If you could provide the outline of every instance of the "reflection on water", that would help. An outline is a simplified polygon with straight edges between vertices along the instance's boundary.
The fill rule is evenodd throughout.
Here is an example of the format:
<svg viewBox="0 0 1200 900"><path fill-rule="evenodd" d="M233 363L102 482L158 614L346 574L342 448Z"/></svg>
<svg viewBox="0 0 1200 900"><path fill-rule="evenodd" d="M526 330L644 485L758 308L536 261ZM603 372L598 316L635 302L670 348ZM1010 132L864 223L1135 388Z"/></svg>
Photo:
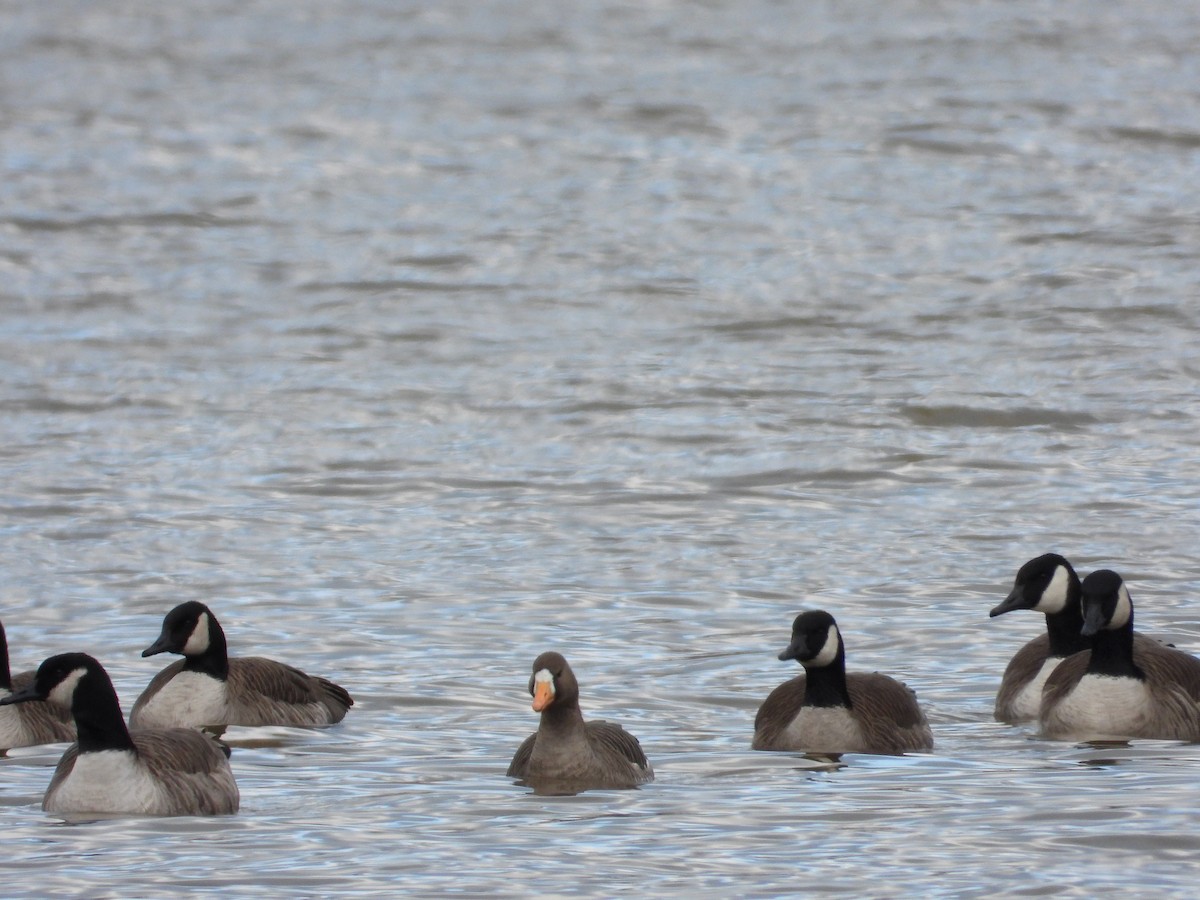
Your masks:
<svg viewBox="0 0 1200 900"><path fill-rule="evenodd" d="M1041 625L987 620L1021 562L1047 550L1120 571L1138 588L1140 630L1196 651L1197 408L1196 191L1198 14L1186 3L1119 9L1023 0L989 9L905 0L880 15L878 4L388 3L261 3L61 10L32 3L5 11L0 102L0 323L5 624L16 671L64 649L96 654L129 702L157 670L137 655L176 603L205 601L230 629L232 653L283 658L348 686L357 705L331 729L228 729L243 809L223 820L108 820L68 828L38 807L61 748L22 748L0 760L9 896L173 896L186 891L336 896L658 894L771 896L796 889L842 894L1193 893L1195 746L1155 742L1098 748L1050 742L990 719L1003 664ZM855 666L895 673L920 694L937 750L904 757L845 756L836 764L749 750L755 709L779 680L776 634L801 608L829 608L855 640ZM622 721L653 759L657 780L636 790L541 797L502 774L528 727L524 661L556 648L586 673L584 715Z"/></svg>

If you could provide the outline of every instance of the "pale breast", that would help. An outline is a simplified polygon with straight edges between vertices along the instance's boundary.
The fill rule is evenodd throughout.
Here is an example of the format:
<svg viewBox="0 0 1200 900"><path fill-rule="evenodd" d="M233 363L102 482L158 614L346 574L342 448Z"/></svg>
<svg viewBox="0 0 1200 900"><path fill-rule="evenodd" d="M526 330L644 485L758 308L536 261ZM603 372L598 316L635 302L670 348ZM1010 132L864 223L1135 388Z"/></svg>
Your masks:
<svg viewBox="0 0 1200 900"><path fill-rule="evenodd" d="M1082 677L1076 687L1049 710L1045 711L1042 723L1043 729L1048 736L1077 740L1123 739L1145 735L1150 714L1156 705L1145 683L1139 679L1105 676L1088 673Z"/></svg>
<svg viewBox="0 0 1200 900"><path fill-rule="evenodd" d="M210 676L194 672L180 671L146 702L138 711L137 721L133 724L137 728L155 728L178 727L198 728L225 725L228 720L225 683Z"/></svg>
<svg viewBox="0 0 1200 900"><path fill-rule="evenodd" d="M866 742L861 727L850 711L842 707L802 707L781 735L780 743L785 744L791 749L828 753L849 752L860 752L865 749Z"/></svg>
<svg viewBox="0 0 1200 900"><path fill-rule="evenodd" d="M107 813L162 814L166 800L159 785L149 775L132 752L124 750L109 750L80 754L70 774L44 799L44 810L54 813Z"/></svg>
<svg viewBox="0 0 1200 900"><path fill-rule="evenodd" d="M1049 657L1043 662L1041 667L1031 680L1026 683L1013 700L1012 709L1012 714L1015 720L1033 721L1038 719L1040 711L1042 691L1044 685L1049 676L1062 661L1062 657Z"/></svg>

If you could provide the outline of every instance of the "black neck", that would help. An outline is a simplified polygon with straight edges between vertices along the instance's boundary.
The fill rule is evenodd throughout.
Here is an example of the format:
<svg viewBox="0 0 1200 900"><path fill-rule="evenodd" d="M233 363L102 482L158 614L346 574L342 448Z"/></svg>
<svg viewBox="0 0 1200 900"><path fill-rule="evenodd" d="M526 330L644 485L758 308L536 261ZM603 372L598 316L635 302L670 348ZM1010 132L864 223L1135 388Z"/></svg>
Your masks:
<svg viewBox="0 0 1200 900"><path fill-rule="evenodd" d="M1081 634L1084 623L1078 596L1069 598L1064 609L1059 612L1045 615L1046 625L1050 648L1050 657L1066 657L1082 650L1089 649L1092 645L1092 639Z"/></svg>
<svg viewBox="0 0 1200 900"><path fill-rule="evenodd" d="M72 712L76 725L80 753L108 750L135 750L134 746L122 714L117 696L110 680L102 671L89 670L81 679L74 692L72 704Z"/></svg>
<svg viewBox="0 0 1200 900"><path fill-rule="evenodd" d="M209 646L202 654L185 656L184 670L200 673L223 681L228 679L229 668L226 637L220 625L210 613L208 617L209 635Z"/></svg>
<svg viewBox="0 0 1200 900"><path fill-rule="evenodd" d="M0 688L7 690L11 692L12 688L12 684L6 635L2 625L0 625Z"/></svg>
<svg viewBox="0 0 1200 900"><path fill-rule="evenodd" d="M1135 664L1133 658L1134 631L1131 614L1129 623L1119 629L1113 630L1103 629L1096 634L1093 640L1092 650L1087 671L1092 674L1116 677L1129 677L1144 680L1144 674Z"/></svg>
<svg viewBox="0 0 1200 900"><path fill-rule="evenodd" d="M848 709L852 707L847 685L845 666L844 648L839 642L839 648L835 660L827 666L806 668L805 695L803 705L813 707L843 707Z"/></svg>

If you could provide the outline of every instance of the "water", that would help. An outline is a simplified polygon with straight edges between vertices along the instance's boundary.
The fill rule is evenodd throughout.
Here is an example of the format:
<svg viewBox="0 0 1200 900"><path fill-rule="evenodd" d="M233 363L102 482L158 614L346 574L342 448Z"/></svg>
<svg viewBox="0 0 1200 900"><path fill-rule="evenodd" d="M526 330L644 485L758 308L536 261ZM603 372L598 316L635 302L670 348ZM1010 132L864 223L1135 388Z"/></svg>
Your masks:
<svg viewBox="0 0 1200 900"><path fill-rule="evenodd" d="M986 619L1022 561L1051 549L1127 576L1143 630L1200 651L1196 399L1200 338L1197 292L1200 14L1187 4L941 3L325 3L93 4L7 2L0 46L0 295L2 612L17 669L68 648L90 651L107 664L127 708L163 661L140 658L170 606L193 597L213 605L236 652L276 656L347 684L358 701L345 723L329 730L232 729L243 810L234 818L64 825L38 808L59 748L18 749L0 764L7 896L177 896L613 895L768 896L797 890L829 896L1193 895L1195 747L1150 741L1111 749L1055 744L990 720L1003 664L1040 626L1036 615ZM775 660L797 609L827 607L847 634L850 668L888 670L918 689L935 730L935 751L905 758L848 757L838 770L748 750L755 708L794 669ZM524 690L531 659L550 647L566 653L581 680L585 713L620 720L643 741L658 780L639 790L538 798L502 776L512 752L537 723Z"/></svg>

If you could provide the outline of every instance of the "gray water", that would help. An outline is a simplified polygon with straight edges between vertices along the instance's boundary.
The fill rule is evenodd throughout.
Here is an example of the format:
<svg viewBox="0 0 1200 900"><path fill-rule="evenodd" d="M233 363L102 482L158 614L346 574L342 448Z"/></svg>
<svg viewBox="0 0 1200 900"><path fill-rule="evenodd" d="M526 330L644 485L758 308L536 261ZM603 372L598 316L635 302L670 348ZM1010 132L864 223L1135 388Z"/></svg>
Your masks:
<svg viewBox="0 0 1200 900"><path fill-rule="evenodd" d="M1051 549L1128 578L1142 630L1200 652L1197 472L1200 357L1200 11L1188 3L690 2L89 2L8 0L0 8L0 338L2 607L16 670L61 650L88 650L107 664L127 708L164 660L139 658L171 605L193 598L212 604L238 653L274 656L346 684L358 702L343 724L326 730L230 729L243 806L237 817L64 824L39 809L59 747L17 749L0 762L5 897L510 895L866 896L1195 895L1200 748L1156 741L1103 749L1049 742L990 718L1004 662L1042 626L1035 614L986 618L1024 560ZM918 690L935 730L935 751L902 758L847 756L838 770L748 749L756 705L796 668L776 661L797 610L829 608L847 636L850 668L888 670ZM658 780L638 790L540 798L503 777L510 755L537 723L524 688L533 656L552 647L568 655L581 681L585 714L619 720L643 741Z"/></svg>

